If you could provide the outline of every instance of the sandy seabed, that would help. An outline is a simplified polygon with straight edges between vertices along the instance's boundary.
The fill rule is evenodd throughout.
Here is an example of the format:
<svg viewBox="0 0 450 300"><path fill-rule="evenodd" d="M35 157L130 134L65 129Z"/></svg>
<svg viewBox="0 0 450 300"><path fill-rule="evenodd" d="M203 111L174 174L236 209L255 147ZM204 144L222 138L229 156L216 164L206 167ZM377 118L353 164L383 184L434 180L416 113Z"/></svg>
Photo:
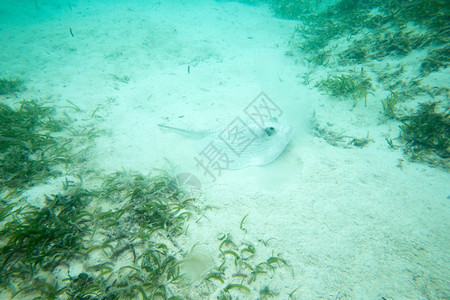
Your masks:
<svg viewBox="0 0 450 300"><path fill-rule="evenodd" d="M289 262L291 271L275 276L269 284L284 300L295 288L298 299L415 299L443 299L450 296L448 202L450 176L445 171L405 161L399 164L403 153L388 148L384 138L398 129L398 124L378 124L380 102L370 95L367 107L360 105L353 109L349 103L334 101L312 86L303 84L302 76L310 71L306 64L296 62L285 53L291 49L289 42L296 25L293 21L275 19L268 7L249 6L234 2L198 1L111 1L107 4L93 1L71 2L71 11L64 1L43 3L37 9L32 2L7 1L0 8L1 72L27 79L27 90L20 96L24 98L47 97L57 105L66 105L68 100L87 111L95 111L101 118L97 127L109 133L97 138L91 166L107 173L123 169L148 172L155 167L163 167L165 158L180 171L195 173L202 181L202 200L214 207L201 222L191 225L183 243L188 247L198 242L205 251L217 251L217 235L230 232L236 239L253 241L272 239L269 246ZM158 128L160 123L188 129L202 129L243 116L245 107L263 90L283 111L283 117L296 127L292 140L281 156L270 165L224 172L214 181L197 166L194 157L198 154L193 140ZM309 132L313 115L320 122L333 124L359 136L369 133L373 141L366 148L335 148ZM238 227L247 213L246 234Z"/></svg>

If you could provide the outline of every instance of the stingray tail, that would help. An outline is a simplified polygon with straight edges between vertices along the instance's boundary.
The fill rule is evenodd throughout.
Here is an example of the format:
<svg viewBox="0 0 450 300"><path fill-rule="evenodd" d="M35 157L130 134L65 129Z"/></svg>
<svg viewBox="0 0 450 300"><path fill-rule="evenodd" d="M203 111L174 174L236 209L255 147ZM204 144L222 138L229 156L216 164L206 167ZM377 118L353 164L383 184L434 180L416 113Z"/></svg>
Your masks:
<svg viewBox="0 0 450 300"><path fill-rule="evenodd" d="M191 137L200 138L205 136L205 132L199 131L193 131L180 128L173 127L161 124L158 124L159 127L168 130L173 131L180 134L187 135Z"/></svg>

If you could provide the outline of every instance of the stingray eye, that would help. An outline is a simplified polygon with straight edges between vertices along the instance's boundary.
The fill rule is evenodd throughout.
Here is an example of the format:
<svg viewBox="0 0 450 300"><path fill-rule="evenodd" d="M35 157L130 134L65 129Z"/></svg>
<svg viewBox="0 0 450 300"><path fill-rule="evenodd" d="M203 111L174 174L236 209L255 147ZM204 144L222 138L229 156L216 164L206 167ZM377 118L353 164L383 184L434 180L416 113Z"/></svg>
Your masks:
<svg viewBox="0 0 450 300"><path fill-rule="evenodd" d="M265 131L268 136L270 136L274 134L275 132L275 128L273 127L268 127L264 129L266 130Z"/></svg>

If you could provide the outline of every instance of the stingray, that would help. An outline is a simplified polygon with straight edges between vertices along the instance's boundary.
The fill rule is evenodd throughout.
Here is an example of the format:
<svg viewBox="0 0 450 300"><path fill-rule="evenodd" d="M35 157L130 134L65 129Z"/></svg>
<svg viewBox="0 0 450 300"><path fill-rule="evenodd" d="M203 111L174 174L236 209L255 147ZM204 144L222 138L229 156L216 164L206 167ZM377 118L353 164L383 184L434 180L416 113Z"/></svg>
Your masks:
<svg viewBox="0 0 450 300"><path fill-rule="evenodd" d="M159 124L159 127L202 140L196 147L199 151L200 157L204 160L206 164L216 164L222 169L236 170L251 166L267 165L277 159L287 146L294 132L294 127L288 123L275 118L262 120L257 124L252 120L244 120L237 118L225 127L218 127L213 129L196 131Z"/></svg>

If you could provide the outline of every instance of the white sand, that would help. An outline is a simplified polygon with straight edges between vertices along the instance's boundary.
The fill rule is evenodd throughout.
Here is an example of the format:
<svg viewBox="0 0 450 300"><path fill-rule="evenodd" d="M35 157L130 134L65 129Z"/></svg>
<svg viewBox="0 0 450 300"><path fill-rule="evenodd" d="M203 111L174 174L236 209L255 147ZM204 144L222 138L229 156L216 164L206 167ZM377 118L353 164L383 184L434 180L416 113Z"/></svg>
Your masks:
<svg viewBox="0 0 450 300"><path fill-rule="evenodd" d="M282 271L268 283L284 300L295 288L298 299L433 299L449 296L449 252L448 217L449 173L423 165L403 162L403 168L397 167L403 153L388 149L384 137L396 137L398 123L379 124L380 98L369 96L368 107L360 104L352 111L351 102L336 102L312 87L302 84L307 68L285 55L296 22L274 19L268 8L248 6L231 2L195 1L111 1L105 6L93 1L71 1L72 11L67 8L65 1L46 2L36 11L33 2L10 1L0 6L1 38L0 63L2 74L26 78L28 90L22 94L24 98L47 97L58 105L66 105L68 99L89 113L100 107L96 114L104 118L95 125L108 133L98 138L92 166L107 173L125 168L146 173L155 167L163 167L165 157L181 171L195 173L202 181L204 202L218 208L210 212L197 224L190 224L188 236L183 241L187 248L199 241L202 248L213 253L217 252L217 234L230 232L235 239L253 241L274 238L265 251L279 253L292 265L293 275ZM195 166L193 140L160 130L158 122L191 129L202 129L243 115L243 110L262 90L284 110L283 117L296 126L294 137L282 156L271 165L224 172L214 183ZM344 149L331 146L321 139L312 136L308 126L314 112L321 125L329 123L351 135L365 138L368 133L375 141L365 148ZM245 235L239 228L239 223L248 212ZM12 11L23 19L12 17ZM70 36L69 26L75 36Z"/></svg>

